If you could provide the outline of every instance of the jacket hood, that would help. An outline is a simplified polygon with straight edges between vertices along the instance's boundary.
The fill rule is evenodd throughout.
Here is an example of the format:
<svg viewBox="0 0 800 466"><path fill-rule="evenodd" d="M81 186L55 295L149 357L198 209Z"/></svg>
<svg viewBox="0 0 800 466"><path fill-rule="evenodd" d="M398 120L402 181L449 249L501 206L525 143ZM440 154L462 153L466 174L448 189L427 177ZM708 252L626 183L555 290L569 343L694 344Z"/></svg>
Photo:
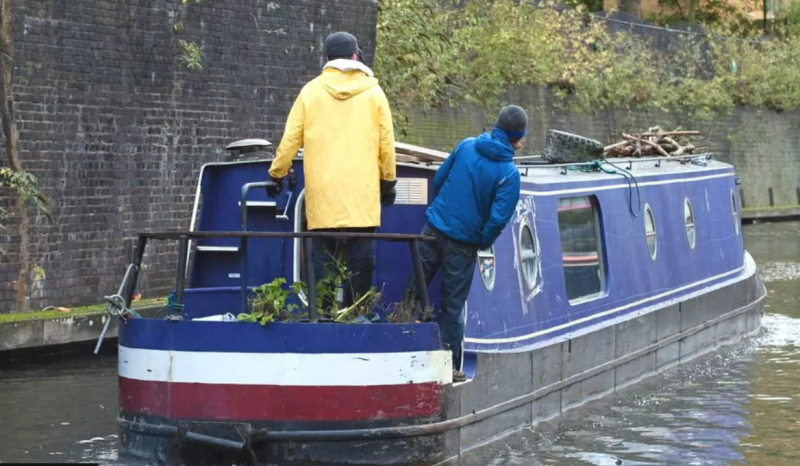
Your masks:
<svg viewBox="0 0 800 466"><path fill-rule="evenodd" d="M379 84L371 69L362 63L354 60L342 59L336 59L328 62L323 69L321 77L321 84L330 95L339 100L346 100L367 90Z"/></svg>
<svg viewBox="0 0 800 466"><path fill-rule="evenodd" d="M501 130L494 128L491 133L483 133L476 138L475 146L478 153L487 158L497 161L509 162L513 161L514 150L506 134Z"/></svg>

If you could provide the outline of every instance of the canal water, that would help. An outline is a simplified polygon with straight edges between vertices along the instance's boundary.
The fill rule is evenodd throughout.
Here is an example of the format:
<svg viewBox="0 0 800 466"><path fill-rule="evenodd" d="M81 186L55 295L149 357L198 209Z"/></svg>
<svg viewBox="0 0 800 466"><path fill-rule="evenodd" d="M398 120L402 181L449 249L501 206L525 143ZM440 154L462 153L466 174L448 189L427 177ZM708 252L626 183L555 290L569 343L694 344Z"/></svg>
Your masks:
<svg viewBox="0 0 800 466"><path fill-rule="evenodd" d="M750 340L718 351L621 392L589 404L532 429L505 437L465 455L460 466L653 465L729 465L800 466L800 222L744 226L745 244L758 263L769 292L761 334ZM0 462L97 462L107 465L133 466L116 458L116 356L93 356L88 348L83 355L70 355L45 361L16 362L0 366Z"/></svg>

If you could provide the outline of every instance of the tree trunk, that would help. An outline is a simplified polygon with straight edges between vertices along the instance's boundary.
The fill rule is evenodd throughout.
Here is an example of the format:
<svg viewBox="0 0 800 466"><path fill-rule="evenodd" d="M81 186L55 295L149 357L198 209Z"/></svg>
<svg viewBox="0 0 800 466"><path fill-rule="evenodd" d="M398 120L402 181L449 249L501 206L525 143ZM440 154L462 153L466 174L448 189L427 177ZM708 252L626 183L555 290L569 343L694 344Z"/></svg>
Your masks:
<svg viewBox="0 0 800 466"><path fill-rule="evenodd" d="M641 6L641 0L619 0L619 11L621 11L633 15L637 17L641 17L642 13Z"/></svg>
<svg viewBox="0 0 800 466"><path fill-rule="evenodd" d="M700 0L689 0L689 7L687 21L692 24L696 22L696 15Z"/></svg>
<svg viewBox="0 0 800 466"><path fill-rule="evenodd" d="M0 78L2 82L0 86L0 116L6 143L5 151L9 168L16 172L22 172L22 167L17 153L18 136L13 107L13 83L12 78L13 66L15 9L14 0L0 0L0 48L2 52L0 59ZM18 232L20 236L19 255L19 272L18 279L15 285L17 311L27 310L27 288L30 269L29 232L29 217L26 205L27 199L23 193L17 192L17 208L20 222Z"/></svg>

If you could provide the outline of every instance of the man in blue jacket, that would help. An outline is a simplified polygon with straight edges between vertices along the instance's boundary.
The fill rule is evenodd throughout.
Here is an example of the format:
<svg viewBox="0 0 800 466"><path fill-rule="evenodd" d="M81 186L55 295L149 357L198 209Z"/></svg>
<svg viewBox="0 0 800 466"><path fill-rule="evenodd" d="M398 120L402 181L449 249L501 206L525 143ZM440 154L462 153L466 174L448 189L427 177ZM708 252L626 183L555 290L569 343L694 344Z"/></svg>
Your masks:
<svg viewBox="0 0 800 466"><path fill-rule="evenodd" d="M513 160L514 152L522 147L527 126L527 114L522 108L512 105L502 109L491 132L468 138L460 142L438 170L434 179L434 199L426 213L427 221L422 231L422 235L433 236L435 241L421 242L419 247L425 281L428 286L440 269L442 274L440 309L436 316L444 344L449 344L453 353L454 381L463 381L466 377L461 371L464 328L463 308L471 287L478 251L491 247L515 212L520 192L520 175Z"/></svg>

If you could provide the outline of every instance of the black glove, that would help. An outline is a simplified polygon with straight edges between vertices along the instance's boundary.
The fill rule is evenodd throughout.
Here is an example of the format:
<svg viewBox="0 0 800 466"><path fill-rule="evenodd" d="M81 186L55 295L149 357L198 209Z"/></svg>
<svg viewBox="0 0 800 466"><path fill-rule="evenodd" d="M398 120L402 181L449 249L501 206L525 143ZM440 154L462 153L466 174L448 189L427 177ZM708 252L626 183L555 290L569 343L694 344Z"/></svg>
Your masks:
<svg viewBox="0 0 800 466"><path fill-rule="evenodd" d="M398 180L394 180L390 181L380 180L380 186L381 204L385 206L394 205L396 198L396 191L395 186Z"/></svg>
<svg viewBox="0 0 800 466"><path fill-rule="evenodd" d="M266 188L266 192L269 197L277 197L281 193L283 185L283 178L275 178L270 176L270 180L276 185L268 185Z"/></svg>

